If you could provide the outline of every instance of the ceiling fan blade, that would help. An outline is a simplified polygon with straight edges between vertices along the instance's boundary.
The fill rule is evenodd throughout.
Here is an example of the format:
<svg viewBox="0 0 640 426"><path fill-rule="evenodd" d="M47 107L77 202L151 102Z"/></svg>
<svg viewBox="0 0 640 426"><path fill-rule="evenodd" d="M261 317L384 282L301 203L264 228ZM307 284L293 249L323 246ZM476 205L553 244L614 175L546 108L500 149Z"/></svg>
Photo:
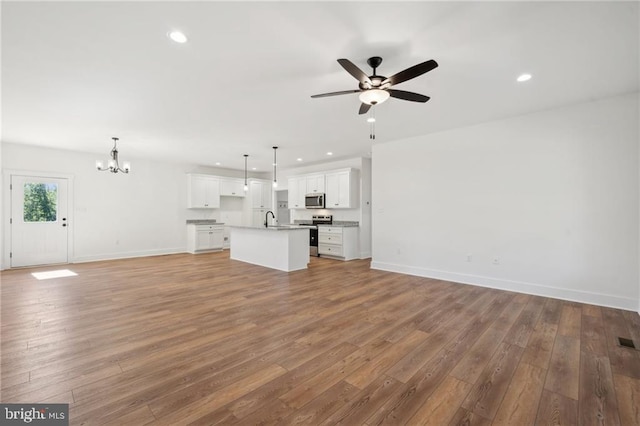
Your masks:
<svg viewBox="0 0 640 426"><path fill-rule="evenodd" d="M420 102L424 103L428 101L431 97L420 94L412 92L405 91L392 89L388 89L390 96L395 98L409 101Z"/></svg>
<svg viewBox="0 0 640 426"><path fill-rule="evenodd" d="M333 96L340 95L356 93L358 93L362 90L346 90L348 91L343 91L333 92L315 95L312 95L311 98L317 98Z"/></svg>
<svg viewBox="0 0 640 426"><path fill-rule="evenodd" d="M360 83L366 82L371 83L369 77L359 68L347 59L337 59L338 63L350 74L357 79Z"/></svg>
<svg viewBox="0 0 640 426"><path fill-rule="evenodd" d="M359 111L359 113L360 115L365 114L368 112L371 107L371 105L363 103L362 102Z"/></svg>
<svg viewBox="0 0 640 426"><path fill-rule="evenodd" d="M388 78L381 83L381 85L388 83L391 85L395 85L414 78L432 70L438 66L437 62L434 60L431 60L415 65L400 72Z"/></svg>

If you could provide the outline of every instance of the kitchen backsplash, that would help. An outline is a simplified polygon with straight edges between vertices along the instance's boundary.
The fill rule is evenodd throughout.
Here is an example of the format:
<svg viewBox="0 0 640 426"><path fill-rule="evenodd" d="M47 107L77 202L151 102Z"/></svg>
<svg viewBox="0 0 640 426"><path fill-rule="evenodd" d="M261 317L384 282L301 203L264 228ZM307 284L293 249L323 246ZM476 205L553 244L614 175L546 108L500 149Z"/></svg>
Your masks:
<svg viewBox="0 0 640 426"><path fill-rule="evenodd" d="M290 212L291 223L295 223L296 220L311 220L313 215L332 215L334 221L353 221L358 222L360 219L360 209L292 209Z"/></svg>

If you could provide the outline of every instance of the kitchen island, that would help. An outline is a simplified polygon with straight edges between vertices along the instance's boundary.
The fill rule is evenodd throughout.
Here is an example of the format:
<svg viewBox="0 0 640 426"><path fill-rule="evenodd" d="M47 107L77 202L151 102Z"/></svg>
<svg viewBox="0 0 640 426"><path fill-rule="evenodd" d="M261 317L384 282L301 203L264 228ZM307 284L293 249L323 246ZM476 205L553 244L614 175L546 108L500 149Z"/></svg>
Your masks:
<svg viewBox="0 0 640 426"><path fill-rule="evenodd" d="M230 259L237 260L288 272L307 268L309 260L309 228L294 226L272 226L268 227L230 226L230 233Z"/></svg>

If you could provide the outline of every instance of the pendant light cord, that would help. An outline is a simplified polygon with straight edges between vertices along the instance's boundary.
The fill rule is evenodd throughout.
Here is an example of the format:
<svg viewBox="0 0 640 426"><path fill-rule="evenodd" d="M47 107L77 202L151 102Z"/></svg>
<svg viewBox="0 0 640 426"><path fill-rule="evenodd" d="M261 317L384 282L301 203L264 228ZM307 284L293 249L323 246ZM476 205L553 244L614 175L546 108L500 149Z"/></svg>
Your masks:
<svg viewBox="0 0 640 426"><path fill-rule="evenodd" d="M278 147L276 146L273 147L274 153L273 172L273 187L275 188L277 185L277 155L276 155Z"/></svg>

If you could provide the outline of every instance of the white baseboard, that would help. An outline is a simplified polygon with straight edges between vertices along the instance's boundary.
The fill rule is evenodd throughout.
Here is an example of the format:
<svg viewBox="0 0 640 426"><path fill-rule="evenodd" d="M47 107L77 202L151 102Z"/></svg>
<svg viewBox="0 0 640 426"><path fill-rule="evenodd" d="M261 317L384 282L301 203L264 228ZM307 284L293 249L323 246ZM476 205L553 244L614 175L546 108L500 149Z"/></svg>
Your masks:
<svg viewBox="0 0 640 426"><path fill-rule="evenodd" d="M367 259L372 257L372 255L371 251L366 251L368 252L361 252L359 258L362 259Z"/></svg>
<svg viewBox="0 0 640 426"><path fill-rule="evenodd" d="M183 253L187 253L186 247L179 248L163 249L116 253L103 254L84 256L77 256L69 263L81 263L99 261L123 259L163 255Z"/></svg>
<svg viewBox="0 0 640 426"><path fill-rule="evenodd" d="M638 300L599 293L590 292L554 287L531 283L515 281L451 272L435 270L413 266L401 265L384 262L372 261L370 268L374 269L448 281L465 284L516 292L577 302L634 311L638 310Z"/></svg>

